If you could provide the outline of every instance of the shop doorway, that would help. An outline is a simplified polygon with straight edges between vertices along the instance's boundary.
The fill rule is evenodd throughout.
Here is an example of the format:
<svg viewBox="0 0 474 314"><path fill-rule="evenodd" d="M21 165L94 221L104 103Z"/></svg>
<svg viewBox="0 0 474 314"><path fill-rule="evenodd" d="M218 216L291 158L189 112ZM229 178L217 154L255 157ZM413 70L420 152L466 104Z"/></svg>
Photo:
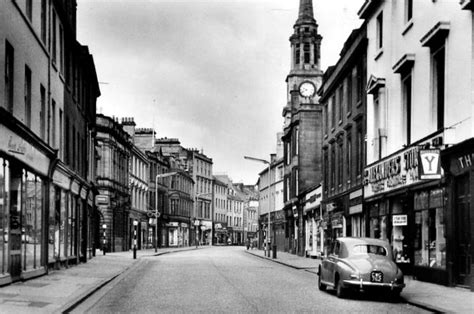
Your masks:
<svg viewBox="0 0 474 314"><path fill-rule="evenodd" d="M470 282L470 276L472 253L470 239L471 239L470 228L470 192L469 175L465 175L456 179L455 187L456 191L455 198L455 220L456 252L455 256L457 256L455 265L456 277L456 284L463 286L469 286Z"/></svg>

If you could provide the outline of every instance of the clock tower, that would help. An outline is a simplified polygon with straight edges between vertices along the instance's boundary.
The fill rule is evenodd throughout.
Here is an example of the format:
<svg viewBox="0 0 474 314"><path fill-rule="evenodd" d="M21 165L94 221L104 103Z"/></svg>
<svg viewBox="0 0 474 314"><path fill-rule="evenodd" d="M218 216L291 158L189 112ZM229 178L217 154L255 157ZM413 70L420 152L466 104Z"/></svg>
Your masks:
<svg viewBox="0 0 474 314"><path fill-rule="evenodd" d="M284 127L282 139L284 146L284 209L288 220L289 250L301 256L305 255L305 223L303 215L304 197L304 192L321 183L322 119L322 108L319 104L317 92L321 85L323 73L320 68L320 50L322 37L318 33L318 26L314 17L312 0L300 0L298 17L293 27L293 33L289 38L291 49L291 69L286 79L287 85L287 104L283 109Z"/></svg>

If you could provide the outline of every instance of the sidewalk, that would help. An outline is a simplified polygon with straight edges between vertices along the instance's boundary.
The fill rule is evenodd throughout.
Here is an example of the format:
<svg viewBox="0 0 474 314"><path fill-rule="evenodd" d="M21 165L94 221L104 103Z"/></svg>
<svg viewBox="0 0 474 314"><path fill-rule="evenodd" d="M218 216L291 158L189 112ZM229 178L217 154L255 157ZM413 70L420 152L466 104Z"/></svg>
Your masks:
<svg viewBox="0 0 474 314"><path fill-rule="evenodd" d="M125 272L135 264L139 262L141 257L160 255L174 252L190 250L195 250L195 247L187 247L183 248L168 248L158 249L157 253L152 249L141 250L137 251L137 259L133 259L133 251L109 253L103 255L102 251L98 251L95 257L84 263L64 269L50 271L48 275L40 277L23 282L19 282L9 285L0 288L0 313L62 313L99 289L121 274Z"/></svg>
<svg viewBox="0 0 474 314"><path fill-rule="evenodd" d="M408 303L412 305L417 306L430 311L444 313L474 313L474 293L466 289L454 287L448 287L416 280L409 276L405 276L405 282L406 286L400 296ZM303 269L316 274L321 260L302 257L288 253L278 251L276 259L270 258L264 255L265 252L261 250L248 250L247 253L285 265L298 269ZM315 283L315 290L317 288Z"/></svg>

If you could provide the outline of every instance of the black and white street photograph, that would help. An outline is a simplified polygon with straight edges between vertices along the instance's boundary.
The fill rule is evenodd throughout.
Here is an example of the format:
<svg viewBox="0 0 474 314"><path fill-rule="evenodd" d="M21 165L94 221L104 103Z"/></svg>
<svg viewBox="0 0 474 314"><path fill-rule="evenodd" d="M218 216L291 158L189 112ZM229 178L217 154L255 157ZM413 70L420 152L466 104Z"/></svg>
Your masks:
<svg viewBox="0 0 474 314"><path fill-rule="evenodd" d="M465 0L0 0L0 313L474 313L474 1Z"/></svg>

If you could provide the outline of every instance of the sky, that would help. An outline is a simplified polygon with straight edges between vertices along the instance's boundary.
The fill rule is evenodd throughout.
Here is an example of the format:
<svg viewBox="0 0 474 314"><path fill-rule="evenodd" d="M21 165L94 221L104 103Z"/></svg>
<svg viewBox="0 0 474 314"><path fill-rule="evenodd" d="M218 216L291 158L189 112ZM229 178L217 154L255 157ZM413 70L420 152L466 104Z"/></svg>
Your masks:
<svg viewBox="0 0 474 314"><path fill-rule="evenodd" d="M290 70L290 47L289 38L298 15L299 0L77 0L77 34L80 44L87 45L94 59L101 91L97 104L97 112L118 118L133 117L138 128L155 128L157 137L178 138L184 148L197 148L213 160L213 173L225 173L235 182L255 184L265 165L244 159L243 155L266 159L276 151L277 133L283 130L282 108L286 105L286 77ZM336 63L343 45L352 30L362 25L356 14L364 0L313 0L314 14L322 37L321 60L322 70Z"/></svg>

